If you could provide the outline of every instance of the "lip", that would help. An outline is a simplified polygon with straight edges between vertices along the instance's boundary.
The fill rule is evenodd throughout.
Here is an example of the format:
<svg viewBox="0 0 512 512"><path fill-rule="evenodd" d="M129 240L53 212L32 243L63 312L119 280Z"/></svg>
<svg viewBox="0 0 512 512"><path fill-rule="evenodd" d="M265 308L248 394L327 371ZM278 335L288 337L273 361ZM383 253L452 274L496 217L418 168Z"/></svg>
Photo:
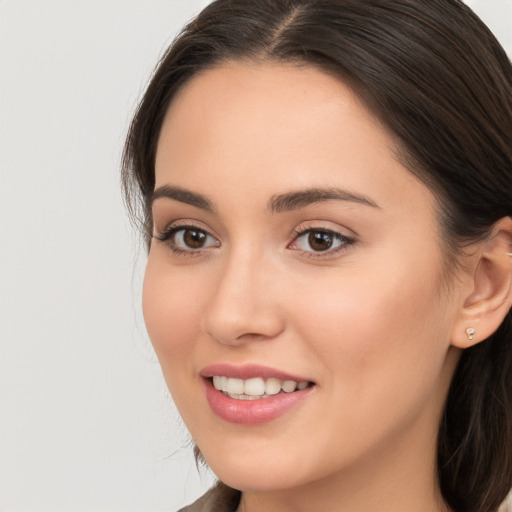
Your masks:
<svg viewBox="0 0 512 512"><path fill-rule="evenodd" d="M244 379L259 377L266 379L275 378L282 380L293 380L298 382L311 381L306 378L296 376L273 368L256 365L235 366L227 364L216 364L202 369L200 373L204 383L207 400L214 414L227 422L246 425L256 425L265 423L275 420L303 402L312 392L315 386L309 387L289 393L281 393L264 398L252 400L240 400L231 398L215 388L210 378L216 375Z"/></svg>
<svg viewBox="0 0 512 512"><path fill-rule="evenodd" d="M311 382L311 379L295 375L276 369L270 367L253 364L247 364L239 366L223 363L206 366L200 371L200 375L204 378L210 378L214 376L225 376L229 378L249 379L252 378L260 377L264 379L275 378L282 380L292 380L298 382Z"/></svg>

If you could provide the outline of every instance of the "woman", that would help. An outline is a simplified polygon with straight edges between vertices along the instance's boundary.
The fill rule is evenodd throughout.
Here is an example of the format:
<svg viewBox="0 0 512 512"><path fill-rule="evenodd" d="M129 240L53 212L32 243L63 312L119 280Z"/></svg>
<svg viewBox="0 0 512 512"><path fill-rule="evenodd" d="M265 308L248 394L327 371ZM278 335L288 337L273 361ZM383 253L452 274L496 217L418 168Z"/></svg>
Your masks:
<svg viewBox="0 0 512 512"><path fill-rule="evenodd" d="M132 214L139 206L149 250L143 297L147 328L173 397L201 455L223 483L185 511L429 511L496 512L512 484L511 312L512 290L512 65L492 34L461 1L447 0L217 0L186 27L160 62L132 123L125 148L124 181Z"/></svg>

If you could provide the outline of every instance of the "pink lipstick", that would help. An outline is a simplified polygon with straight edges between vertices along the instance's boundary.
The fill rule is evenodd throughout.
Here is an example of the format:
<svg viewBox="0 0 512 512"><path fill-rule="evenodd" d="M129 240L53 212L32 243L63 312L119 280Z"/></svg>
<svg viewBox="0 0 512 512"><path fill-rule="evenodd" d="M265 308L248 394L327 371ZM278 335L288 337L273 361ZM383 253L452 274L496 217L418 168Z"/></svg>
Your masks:
<svg viewBox="0 0 512 512"><path fill-rule="evenodd" d="M284 414L304 400L312 391L314 383L309 379L271 368L257 365L251 365L235 366L227 364L218 364L206 367L200 372L204 382L207 400L213 412L225 421L242 424L259 424L271 421Z"/></svg>

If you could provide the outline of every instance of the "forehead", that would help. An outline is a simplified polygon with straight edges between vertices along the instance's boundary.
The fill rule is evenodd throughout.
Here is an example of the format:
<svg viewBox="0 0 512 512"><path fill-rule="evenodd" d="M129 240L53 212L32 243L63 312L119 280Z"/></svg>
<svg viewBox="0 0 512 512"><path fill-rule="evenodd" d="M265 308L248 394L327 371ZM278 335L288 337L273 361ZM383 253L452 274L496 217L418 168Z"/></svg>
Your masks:
<svg viewBox="0 0 512 512"><path fill-rule="evenodd" d="M225 120L243 122L246 130L251 122L255 123L265 117L269 124L279 119L282 124L295 119L302 121L296 127L303 126L307 128L303 115L306 110L312 121L323 115L323 122L337 112L352 116L370 124L378 124L377 119L365 108L357 95L342 81L314 67L267 62L259 63L246 63L228 62L218 66L198 73L178 91L167 112L164 124L171 127L175 120L179 121L186 117L189 124L196 122L212 121L219 124ZM384 137L392 139L392 135L380 127Z"/></svg>
<svg viewBox="0 0 512 512"><path fill-rule="evenodd" d="M242 191L250 182L253 187L267 188L267 195L304 186L341 186L367 194L377 187L386 200L397 201L396 190L415 184L417 193L429 195L428 189L396 160L396 139L385 129L351 89L340 80L315 68L269 63L228 63L199 74L186 84L174 99L165 117L158 145L156 160L156 187L171 183L214 192L228 183L231 190Z"/></svg>

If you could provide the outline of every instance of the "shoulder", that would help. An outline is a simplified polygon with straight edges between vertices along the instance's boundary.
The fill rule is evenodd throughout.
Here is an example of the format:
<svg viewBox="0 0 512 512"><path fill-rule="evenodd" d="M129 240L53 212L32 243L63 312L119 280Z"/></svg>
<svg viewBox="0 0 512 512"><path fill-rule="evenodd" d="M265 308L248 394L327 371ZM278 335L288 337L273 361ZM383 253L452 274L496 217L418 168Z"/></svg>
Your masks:
<svg viewBox="0 0 512 512"><path fill-rule="evenodd" d="M190 505L183 508L177 512L235 512L239 504L241 495L240 491L231 488L220 482L208 491L196 501Z"/></svg>

